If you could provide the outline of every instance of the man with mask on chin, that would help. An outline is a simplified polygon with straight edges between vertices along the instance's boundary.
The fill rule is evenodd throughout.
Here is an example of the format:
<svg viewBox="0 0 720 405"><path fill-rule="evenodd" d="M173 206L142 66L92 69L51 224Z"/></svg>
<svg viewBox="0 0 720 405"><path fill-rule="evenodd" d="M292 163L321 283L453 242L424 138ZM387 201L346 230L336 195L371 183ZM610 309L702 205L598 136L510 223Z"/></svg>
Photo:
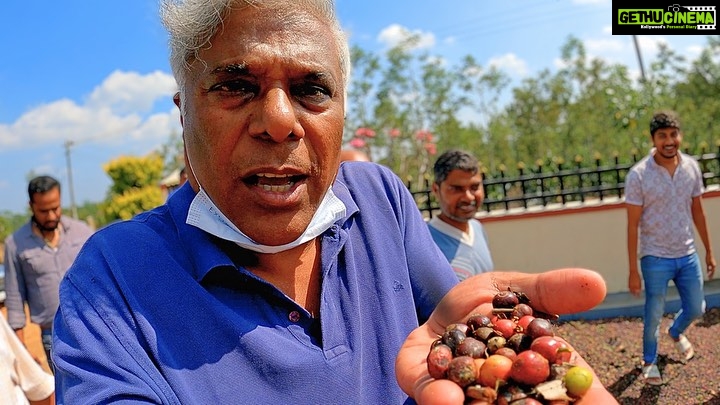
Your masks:
<svg viewBox="0 0 720 405"><path fill-rule="evenodd" d="M21 342L25 343L23 329L26 324L25 304L29 307L31 321L40 326L43 344L50 368L53 369L50 355L52 339L52 324L58 305L58 295L59 283L82 247L93 231L85 222L62 216L61 199L61 187L57 180L49 176L39 176L30 181L28 187L29 205L32 215L30 221L19 229L5 240L6 298L8 321Z"/></svg>
<svg viewBox="0 0 720 405"><path fill-rule="evenodd" d="M162 17L170 33L170 60L179 89L174 99L180 111L188 180L164 205L131 220L110 225L93 235L60 286L61 308L54 322L57 393L59 403L135 402L173 404L403 404L411 395L420 403L463 403L461 387L430 380L425 361L432 342L446 326L476 311L488 312L495 290L490 278L478 278L461 285L433 241L410 193L396 175L377 163L339 165L347 85L350 73L349 51L331 0L165 0ZM524 290L547 312L583 311L602 301L606 289L601 276L588 270L573 269L542 275L494 273L495 283ZM610 395L598 383L589 399L605 399ZM552 300L560 290L567 290L562 299Z"/></svg>

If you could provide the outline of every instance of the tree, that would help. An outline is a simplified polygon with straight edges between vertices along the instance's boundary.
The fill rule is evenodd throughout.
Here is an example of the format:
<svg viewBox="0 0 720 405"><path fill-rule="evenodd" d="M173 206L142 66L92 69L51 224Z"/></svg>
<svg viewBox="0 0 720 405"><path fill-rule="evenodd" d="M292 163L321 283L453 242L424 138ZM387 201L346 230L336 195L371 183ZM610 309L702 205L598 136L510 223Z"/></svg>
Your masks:
<svg viewBox="0 0 720 405"><path fill-rule="evenodd" d="M184 166L184 141L180 132L172 131L166 143L160 146L159 154L164 165L163 175L167 175Z"/></svg>
<svg viewBox="0 0 720 405"><path fill-rule="evenodd" d="M28 222L29 218L29 214L19 214L6 211L1 213L0 214L0 243L2 243L7 237L18 229L23 225Z"/></svg>
<svg viewBox="0 0 720 405"><path fill-rule="evenodd" d="M159 154L154 153L144 157L134 157L130 156L120 157L106 164L103 168L113 181L109 191L108 198L103 205L104 220L111 221L120 219L126 220L141 212L160 206L164 201L162 192L158 184L162 177L163 161Z"/></svg>

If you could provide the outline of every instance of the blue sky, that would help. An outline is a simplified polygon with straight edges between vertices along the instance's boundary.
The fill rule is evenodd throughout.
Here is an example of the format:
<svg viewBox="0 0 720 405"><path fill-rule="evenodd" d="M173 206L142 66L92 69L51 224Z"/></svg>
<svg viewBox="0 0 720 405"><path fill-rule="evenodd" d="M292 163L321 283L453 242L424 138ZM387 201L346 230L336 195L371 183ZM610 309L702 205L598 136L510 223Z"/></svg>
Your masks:
<svg viewBox="0 0 720 405"><path fill-rule="evenodd" d="M87 0L40 1L2 0L0 9L0 211L24 212L27 206L26 184L30 173L55 175L63 184L63 206L70 207L65 141L71 141L72 180L76 204L104 200L111 182L102 169L104 163L123 155L143 156L167 141L173 131L180 132L179 119L171 100L176 87L167 60L166 34L159 21L156 0L91 1ZM424 50L453 62L466 55L471 55L484 66L496 65L518 80L544 69L557 69L562 45L571 34L583 41L590 56L625 64L638 74L639 68L631 36L611 36L611 0L506 1L502 2L456 0L433 1L423 0L336 0L338 14L352 44L371 51L382 52L409 32L421 34ZM664 42L692 60L708 40L703 36L638 36L645 66L653 61L659 42Z"/></svg>

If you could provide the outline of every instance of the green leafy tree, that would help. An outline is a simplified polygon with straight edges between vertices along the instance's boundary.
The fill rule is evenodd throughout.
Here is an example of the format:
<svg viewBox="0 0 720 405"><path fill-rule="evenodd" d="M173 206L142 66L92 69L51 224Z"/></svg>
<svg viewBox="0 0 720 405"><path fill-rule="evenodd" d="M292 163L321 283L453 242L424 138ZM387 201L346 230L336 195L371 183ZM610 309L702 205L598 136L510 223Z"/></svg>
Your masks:
<svg viewBox="0 0 720 405"><path fill-rule="evenodd" d="M695 154L719 148L717 124L720 113L720 99L716 96L720 90L720 38L708 35L708 44L695 60L689 60L666 45L660 45L658 59L651 64L646 77L637 77L629 66L595 58L588 54L582 41L570 35L559 51L563 68L553 71L546 68L509 89L509 78L500 71L482 67L470 54L453 66L439 57L415 51L419 37L409 36L406 41L378 56L357 48L353 48L353 85L349 94L345 141L368 152L374 160L388 166L404 179L412 179L412 188L423 188L435 153L453 147L466 149L478 156L487 175L491 177L502 171L505 176L531 171L594 166L599 163L612 164L616 158L624 162L644 155L651 146L647 123L652 113L659 108L673 108L682 116L686 149Z"/></svg>
<svg viewBox="0 0 720 405"><path fill-rule="evenodd" d="M162 192L158 184L161 179L163 168L163 161L159 154L151 154L144 157L138 157L128 156L120 157L106 164L103 168L113 181L110 189L108 198L102 209L105 221L112 221L120 219L128 219L141 212L157 207L164 202Z"/></svg>
<svg viewBox="0 0 720 405"><path fill-rule="evenodd" d="M184 166L184 143L181 132L172 131L167 140L163 145L161 145L158 153L163 161L164 167L163 175L167 175Z"/></svg>

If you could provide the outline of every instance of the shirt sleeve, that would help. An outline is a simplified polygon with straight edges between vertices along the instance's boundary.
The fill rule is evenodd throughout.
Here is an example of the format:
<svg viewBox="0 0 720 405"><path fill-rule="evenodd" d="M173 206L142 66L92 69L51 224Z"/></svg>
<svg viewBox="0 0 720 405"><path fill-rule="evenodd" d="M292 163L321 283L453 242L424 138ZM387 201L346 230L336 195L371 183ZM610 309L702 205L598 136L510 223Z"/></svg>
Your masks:
<svg viewBox="0 0 720 405"><path fill-rule="evenodd" d="M150 362L135 331L137 326L133 321L107 263L91 239L89 249L84 250L73 265L60 285L60 305L54 321L53 358L55 364L56 396L59 403L77 404L139 402L173 404L179 403Z"/></svg>
<svg viewBox="0 0 720 405"><path fill-rule="evenodd" d="M36 401L48 398L54 391L54 379L52 375L45 372L42 368L32 357L26 348L19 340L4 318L0 320L0 331L4 336L0 341L6 341L13 365L13 369L15 377L15 383L30 401Z"/></svg>
<svg viewBox="0 0 720 405"><path fill-rule="evenodd" d="M630 170L627 175L625 181L625 202L629 204L634 205L642 206L644 201L643 199L641 181L640 176L638 172L634 170Z"/></svg>
<svg viewBox="0 0 720 405"><path fill-rule="evenodd" d="M7 321L12 329L20 329L24 327L26 323L26 317L24 304L26 295L24 275L23 275L17 252L16 244L12 236L6 239L4 252L5 262L5 284L6 296L5 305L7 309Z"/></svg>
<svg viewBox="0 0 720 405"><path fill-rule="evenodd" d="M701 196L704 192L703 175L698 163L695 159L691 158L692 176L693 174L694 183L692 193L693 198Z"/></svg>

